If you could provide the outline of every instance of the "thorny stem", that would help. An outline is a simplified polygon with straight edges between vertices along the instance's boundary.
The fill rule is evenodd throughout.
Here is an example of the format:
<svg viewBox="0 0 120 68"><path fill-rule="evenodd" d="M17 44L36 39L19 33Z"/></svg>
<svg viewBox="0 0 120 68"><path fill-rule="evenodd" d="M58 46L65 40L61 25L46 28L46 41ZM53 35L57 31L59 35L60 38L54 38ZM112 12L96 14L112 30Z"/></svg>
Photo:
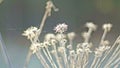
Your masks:
<svg viewBox="0 0 120 68"><path fill-rule="evenodd" d="M112 50L118 42L119 38L120 40L120 35L116 40L114 44L112 46L109 51L106 52L106 54L99 63L98 68L100 67L101 63L105 60L108 55Z"/></svg>

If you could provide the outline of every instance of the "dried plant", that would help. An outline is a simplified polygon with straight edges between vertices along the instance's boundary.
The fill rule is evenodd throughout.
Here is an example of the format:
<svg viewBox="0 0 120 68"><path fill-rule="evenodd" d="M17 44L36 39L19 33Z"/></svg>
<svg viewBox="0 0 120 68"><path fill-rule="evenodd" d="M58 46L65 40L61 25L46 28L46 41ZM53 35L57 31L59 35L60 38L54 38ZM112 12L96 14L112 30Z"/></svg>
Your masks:
<svg viewBox="0 0 120 68"><path fill-rule="evenodd" d="M88 31L82 33L82 38L83 36L84 40L82 43L77 43L75 50L73 47L74 46L73 41L76 35L76 33L74 32L66 33L67 29L68 29L68 25L64 23L60 24L58 24L53 30L56 32L54 33L49 33L45 35L45 37L42 42L39 41L39 37L41 34L42 30L44 26L45 20L46 22L47 17L51 16L51 12L53 8L54 11L58 11L58 10L55 6L51 0L47 1L46 5L45 9L46 7L45 13L41 22L40 27L33 27L33 26L24 31L25 32L21 35L28 37L26 38L31 41L31 45L29 49L29 50L25 63L24 68L27 68L31 55L36 55L39 61L40 61L44 68L111 68L111 67L115 68L119 68L120 62L120 36L117 38L113 45L110 46L110 42L109 40L105 40L105 38L107 34L111 29L112 28L112 24L108 23L107 24L103 24L103 27L102 27L104 31L99 44L97 45L99 45L95 50L91 50L91 47L95 45L91 42L90 38L92 34L97 28L97 27L94 23L90 22L87 22L85 25L86 28L88 28ZM91 58L92 56L93 58L93 59ZM92 61L89 60L92 59ZM47 59L44 58L46 57Z"/></svg>

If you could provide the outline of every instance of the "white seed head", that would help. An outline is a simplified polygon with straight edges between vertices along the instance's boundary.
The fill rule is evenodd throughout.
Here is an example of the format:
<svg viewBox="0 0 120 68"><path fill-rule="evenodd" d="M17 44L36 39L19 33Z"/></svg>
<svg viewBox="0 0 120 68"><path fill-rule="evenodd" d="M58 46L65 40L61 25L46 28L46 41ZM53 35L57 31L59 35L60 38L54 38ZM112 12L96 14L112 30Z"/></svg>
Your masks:
<svg viewBox="0 0 120 68"><path fill-rule="evenodd" d="M66 39L62 39L60 42L63 44L66 44L67 42L67 40Z"/></svg>
<svg viewBox="0 0 120 68"><path fill-rule="evenodd" d="M58 40L52 39L51 40L51 45L56 45L57 41Z"/></svg>
<svg viewBox="0 0 120 68"><path fill-rule="evenodd" d="M94 51L95 55L95 56L100 57L102 56L102 52L98 51Z"/></svg>
<svg viewBox="0 0 120 68"><path fill-rule="evenodd" d="M82 43L81 47L82 45L82 48L89 48L90 47L89 43Z"/></svg>
<svg viewBox="0 0 120 68"><path fill-rule="evenodd" d="M37 52L40 48L41 47L40 43L34 43L30 46L30 50L31 50L33 54Z"/></svg>
<svg viewBox="0 0 120 68"><path fill-rule="evenodd" d="M38 28L36 27L31 27L27 29L27 31L26 29L22 35L27 37L27 39L31 39L35 38L36 34L37 36Z"/></svg>
<svg viewBox="0 0 120 68"><path fill-rule="evenodd" d="M111 43L107 40L106 40L102 42L101 45L105 45L106 46L110 44Z"/></svg>
<svg viewBox="0 0 120 68"><path fill-rule="evenodd" d="M46 41L44 41L43 46L46 47L50 46L51 45L50 42Z"/></svg>
<svg viewBox="0 0 120 68"><path fill-rule="evenodd" d="M67 34L69 40L73 40L74 39L76 34L74 33L76 32L71 32Z"/></svg>
<svg viewBox="0 0 120 68"><path fill-rule="evenodd" d="M72 49L72 45L68 45L67 48L71 50Z"/></svg>
<svg viewBox="0 0 120 68"><path fill-rule="evenodd" d="M45 41L49 41L53 39L55 39L55 35L51 33L49 33L45 35Z"/></svg>
<svg viewBox="0 0 120 68"><path fill-rule="evenodd" d="M53 5L52 1L48 1L46 4L51 7L53 6Z"/></svg>
<svg viewBox="0 0 120 68"><path fill-rule="evenodd" d="M79 54L84 52L84 50L80 48L76 50L76 53Z"/></svg>
<svg viewBox="0 0 120 68"><path fill-rule="evenodd" d="M89 22L84 25L90 29L94 30L95 31L97 27L94 23L93 25L93 22Z"/></svg>
<svg viewBox="0 0 120 68"><path fill-rule="evenodd" d="M111 47L110 46L106 46L105 49L105 50L109 50Z"/></svg>
<svg viewBox="0 0 120 68"><path fill-rule="evenodd" d="M93 52L89 49L91 48L85 48L85 52L90 53L91 53Z"/></svg>
<svg viewBox="0 0 120 68"><path fill-rule="evenodd" d="M75 51L73 50L70 51L70 56L75 56Z"/></svg>
<svg viewBox="0 0 120 68"><path fill-rule="evenodd" d="M105 30L110 31L112 27L112 24L108 23L109 24L105 24L101 27Z"/></svg>
<svg viewBox="0 0 120 68"><path fill-rule="evenodd" d="M56 36L56 40L60 41L65 38L66 38L66 35L64 34L57 34Z"/></svg>
<svg viewBox="0 0 120 68"><path fill-rule="evenodd" d="M83 32L82 35L83 38L86 39L89 37L88 32Z"/></svg>
<svg viewBox="0 0 120 68"><path fill-rule="evenodd" d="M54 29L56 33L63 33L63 32L67 31L68 27L68 24L67 26L64 22L63 24L58 24Z"/></svg>

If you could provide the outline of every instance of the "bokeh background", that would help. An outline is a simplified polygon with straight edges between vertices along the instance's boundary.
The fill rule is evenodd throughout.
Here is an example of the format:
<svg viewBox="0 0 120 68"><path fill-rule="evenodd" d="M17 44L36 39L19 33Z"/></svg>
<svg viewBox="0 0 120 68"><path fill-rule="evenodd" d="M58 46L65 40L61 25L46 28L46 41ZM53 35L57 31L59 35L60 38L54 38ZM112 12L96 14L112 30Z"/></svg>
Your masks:
<svg viewBox="0 0 120 68"><path fill-rule="evenodd" d="M76 42L81 42L82 40L81 35L80 37L82 31L87 30L84 28L84 24L87 22L93 22L98 25L98 30L95 32L94 33L91 40L95 44L97 44L98 43L103 31L102 28L101 29L103 23L111 23L113 24L113 28L106 38L110 40L112 44L117 37L120 33L120 0L53 0L53 1L57 8L58 7L60 11L58 12L52 12L52 16L48 18L46 22L42 33L41 40L43 39L43 36L45 33L54 32L53 29L56 24L60 23L64 23L64 22L69 25L69 27L68 32L73 31L77 33ZM4 0L0 5L0 32L1 34L7 49L8 54L13 65L13 68L23 68L23 67L25 60L30 44L30 43L26 38L21 35L24 30L31 26L35 26L38 27L43 16L45 9L45 4L47 0ZM36 57L37 56L32 56L31 60L30 61L29 68L42 68L39 62ZM0 49L0 68L7 68L6 64L2 55L1 48Z"/></svg>

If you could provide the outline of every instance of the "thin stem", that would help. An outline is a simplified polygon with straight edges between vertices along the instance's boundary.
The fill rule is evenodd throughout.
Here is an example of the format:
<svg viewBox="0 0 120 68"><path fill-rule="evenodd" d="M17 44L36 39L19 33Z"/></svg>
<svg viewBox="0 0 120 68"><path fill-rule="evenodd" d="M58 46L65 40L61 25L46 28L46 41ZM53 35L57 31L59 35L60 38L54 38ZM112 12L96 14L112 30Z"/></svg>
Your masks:
<svg viewBox="0 0 120 68"><path fill-rule="evenodd" d="M87 52L86 57L86 62L84 66L85 68L87 66L89 59L89 54Z"/></svg>
<svg viewBox="0 0 120 68"><path fill-rule="evenodd" d="M36 36L35 41L37 41L38 38L40 36L46 20L48 16L49 17L51 15L51 11L53 7L54 11L58 11L58 9L55 7L55 5L52 3L52 1L49 0L48 2L51 2L51 5L50 5L46 3L47 5L46 5L46 9L43 17L40 26L39 26L39 32L38 32L38 35ZM48 6L49 8L47 8ZM52 5L52 6L51 6Z"/></svg>
<svg viewBox="0 0 120 68"><path fill-rule="evenodd" d="M38 53L36 53L37 58L38 58L44 67L45 68L50 68L50 67L47 63L44 58L38 50Z"/></svg>
<svg viewBox="0 0 120 68"><path fill-rule="evenodd" d="M108 31L106 30L105 29L101 38L100 45L102 44Z"/></svg>
<svg viewBox="0 0 120 68"><path fill-rule="evenodd" d="M88 36L85 40L85 42L89 42L90 37L93 30L90 28L89 28L88 32Z"/></svg>
<svg viewBox="0 0 120 68"><path fill-rule="evenodd" d="M50 59L53 67L56 68L57 68L56 64L55 64L49 51L47 47L46 48L47 52Z"/></svg>
<svg viewBox="0 0 120 68"><path fill-rule="evenodd" d="M116 56L112 56L109 60L109 61L105 66L105 67L109 65L120 53L120 49L115 55Z"/></svg>
<svg viewBox="0 0 120 68"><path fill-rule="evenodd" d="M26 60L24 66L24 68L28 68L28 64L32 55L32 51L29 49Z"/></svg>
<svg viewBox="0 0 120 68"><path fill-rule="evenodd" d="M113 63L110 64L110 66L112 66L120 62L119 61L120 61L120 58L116 59ZM119 56L120 57L120 56Z"/></svg>
<svg viewBox="0 0 120 68"><path fill-rule="evenodd" d="M45 55L52 66L54 66L50 58L45 50L46 49L42 49Z"/></svg>
<svg viewBox="0 0 120 68"><path fill-rule="evenodd" d="M100 56L95 64L94 68L97 68L98 63L100 60Z"/></svg>
<svg viewBox="0 0 120 68"><path fill-rule="evenodd" d="M58 64L59 68L62 68L58 55L57 48L56 50L56 45L53 45L53 47L55 51L55 57Z"/></svg>
<svg viewBox="0 0 120 68"><path fill-rule="evenodd" d="M118 68L118 67L120 64L120 62L118 62L114 67L114 68Z"/></svg>
<svg viewBox="0 0 120 68"><path fill-rule="evenodd" d="M119 38L120 40L120 35L116 40L114 44L112 46L109 51L107 51L105 56L103 57L98 66L98 68L99 68L101 64L106 58L113 49L118 42Z"/></svg>
<svg viewBox="0 0 120 68"><path fill-rule="evenodd" d="M120 49L119 51L120 45L120 43L117 48L116 50L115 48L115 50L110 57L110 59L114 58L112 57L116 55L119 54ZM116 54L116 53L117 53L118 54Z"/></svg>
<svg viewBox="0 0 120 68"><path fill-rule="evenodd" d="M90 67L90 68L94 68L94 66L96 62L96 60L99 58L95 56L95 57Z"/></svg>
<svg viewBox="0 0 120 68"><path fill-rule="evenodd" d="M43 28L46 20L48 16L48 11L46 10L41 23L39 29L38 35L36 36L35 40L36 42L38 38L41 34Z"/></svg>

